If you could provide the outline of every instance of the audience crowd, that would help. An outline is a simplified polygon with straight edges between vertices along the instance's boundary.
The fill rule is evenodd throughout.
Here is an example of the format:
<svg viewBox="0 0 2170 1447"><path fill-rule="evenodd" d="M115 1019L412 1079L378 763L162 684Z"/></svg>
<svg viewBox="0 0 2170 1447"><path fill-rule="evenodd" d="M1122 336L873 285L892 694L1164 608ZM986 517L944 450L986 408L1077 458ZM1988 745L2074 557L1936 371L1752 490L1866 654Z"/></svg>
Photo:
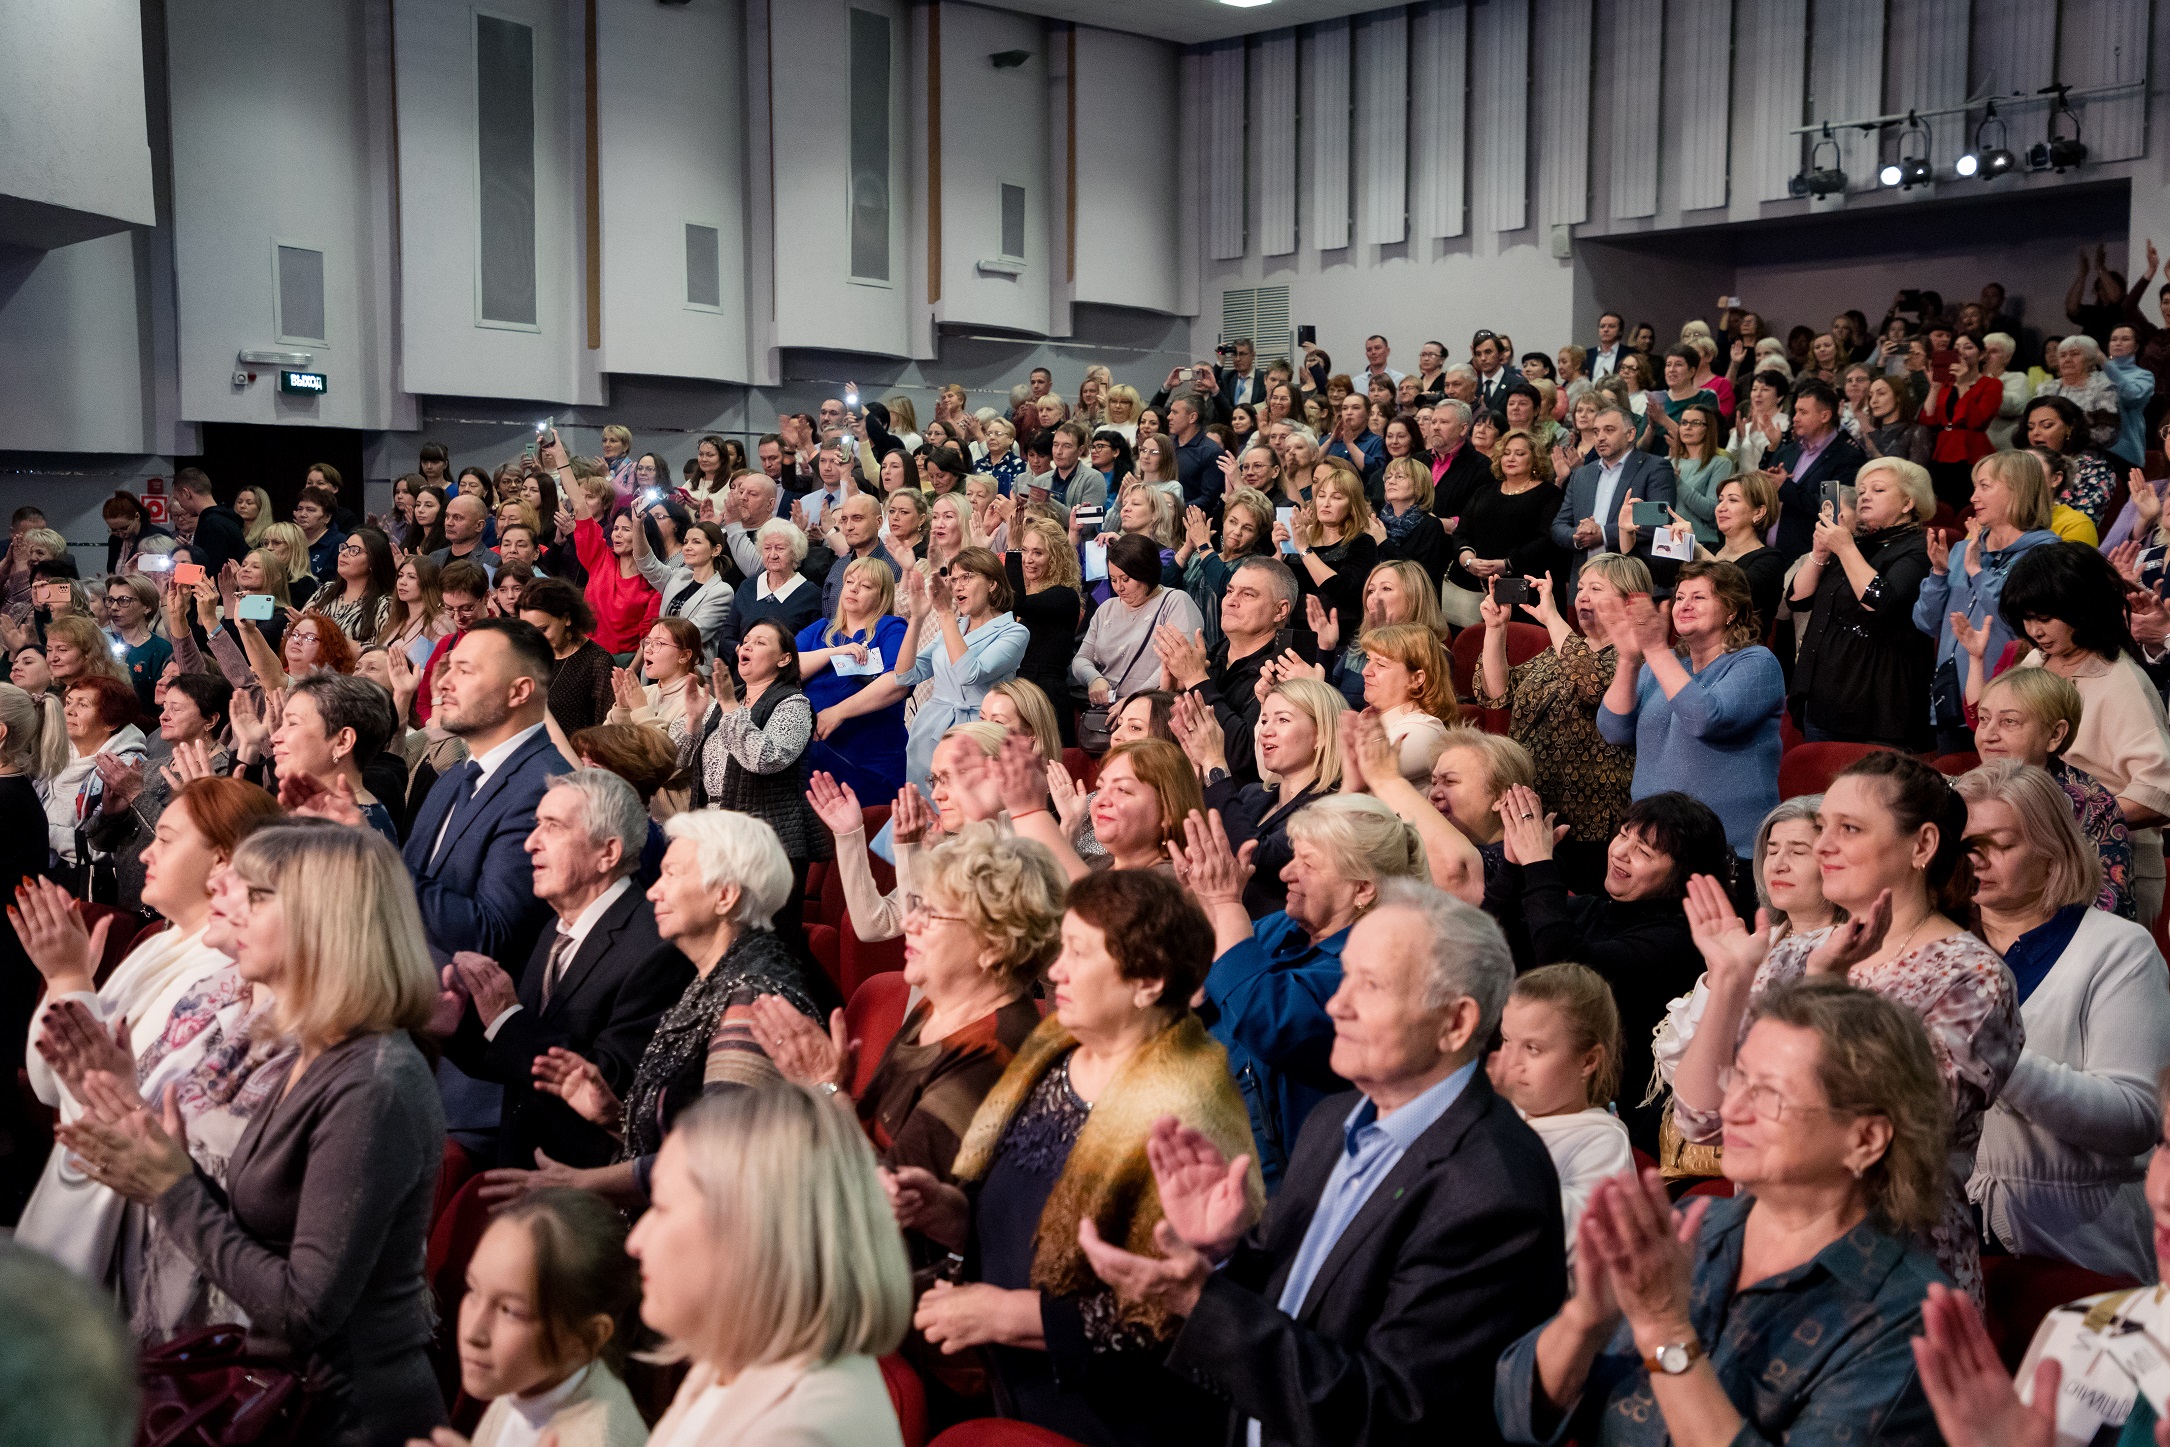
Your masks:
<svg viewBox="0 0 2170 1447"><path fill-rule="evenodd" d="M1954 307L1928 291L1787 333L1737 307L1669 338L1608 312L1588 343L1525 351L1490 329L1458 346L1367 337L1361 362L1233 344L1160 380L1034 370L998 404L844 394L752 441L707 435L681 474L619 425L581 458L553 431L494 472L427 444L377 516L331 465L233 488L182 470L168 526L128 492L107 501L105 571L89 576L37 508L19 509L0 569L0 828L12 926L0 943L0 1219L0 1424L31 1412L56 1442L118 1444L179 1420L330 1444L911 1444L971 1419L1014 1418L1089 1447L1200 1444L1925 1442L2013 1447L2154 1436L2170 1338L2155 1291L2170 1230L2170 976L2162 952L2170 778L2170 547L2150 269L2066 298L2074 330L2025 345L2001 286ZM2098 1294L2015 1322L2012 1281Z"/></svg>

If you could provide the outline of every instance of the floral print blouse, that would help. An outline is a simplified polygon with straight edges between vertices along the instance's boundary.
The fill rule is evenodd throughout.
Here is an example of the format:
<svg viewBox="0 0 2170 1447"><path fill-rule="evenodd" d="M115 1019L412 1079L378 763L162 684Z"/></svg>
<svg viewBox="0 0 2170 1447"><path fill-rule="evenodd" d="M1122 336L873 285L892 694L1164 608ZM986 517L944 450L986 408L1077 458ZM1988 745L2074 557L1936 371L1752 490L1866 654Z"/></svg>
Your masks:
<svg viewBox="0 0 2170 1447"><path fill-rule="evenodd" d="M2139 922L2132 877L2132 847L2123 812L2112 792L2093 776L2054 757L2048 761L2047 769L2068 795L2081 831L2096 848L2102 862L2103 884L2094 906L2119 917Z"/></svg>
<svg viewBox="0 0 2170 1447"><path fill-rule="evenodd" d="M1913 1011L1925 1024L1938 1070L1947 1087L1952 1119L1946 1204L1930 1240L1942 1268L1978 1302L1981 1298L1979 1241L1966 1194L1985 1117L2019 1058L2024 1039L2016 985L1998 954L1976 936L1961 931L1879 964L1854 966L1848 983L1881 995ZM1751 1003L1769 988L1804 977L1809 956L1830 932L1828 928L1790 937L1775 946L1760 968L1751 991ZM1719 1139L1720 1114L1693 1109L1675 1097L1674 1116L1686 1140L1703 1144Z"/></svg>
<svg viewBox="0 0 2170 1447"><path fill-rule="evenodd" d="M1511 708L1511 737L1528 751L1536 765L1534 786L1542 799L1570 826L1570 839L1601 844L1611 840L1629 803L1635 758L1633 745L1615 746L1601 737L1596 722L1599 706L1614 675L1617 655L1611 646L1594 652L1583 637L1572 634L1555 648L1549 648L1511 669L1506 697L1482 697L1482 676L1479 672L1479 705L1488 708Z"/></svg>

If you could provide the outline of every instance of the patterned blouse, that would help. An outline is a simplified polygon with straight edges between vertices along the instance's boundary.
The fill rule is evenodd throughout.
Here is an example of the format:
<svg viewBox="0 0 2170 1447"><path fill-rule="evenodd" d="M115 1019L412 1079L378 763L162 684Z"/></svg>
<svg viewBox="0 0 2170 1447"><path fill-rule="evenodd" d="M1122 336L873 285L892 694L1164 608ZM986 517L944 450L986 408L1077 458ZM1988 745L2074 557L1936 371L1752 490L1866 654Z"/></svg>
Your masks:
<svg viewBox="0 0 2170 1447"><path fill-rule="evenodd" d="M1594 653L1581 635L1571 635L1556 648L1550 648L1510 670L1507 695L1496 698L1484 697L1479 682L1479 705L1488 708L1511 708L1511 737L1529 752L1535 764L1535 789L1571 828L1570 838L1583 843L1609 842L1629 804L1635 757L1633 746L1616 746L1602 739L1595 722L1599 706L1615 672L1616 652L1610 646Z"/></svg>
<svg viewBox="0 0 2170 1447"><path fill-rule="evenodd" d="M2099 533L2107 530L2109 523L2109 506L2117 481L2116 471L2107 459L2093 448L2083 448L2066 456L2063 485L2055 499L2087 515Z"/></svg>
<svg viewBox="0 0 2170 1447"><path fill-rule="evenodd" d="M2090 774L2052 757L2046 767L2070 798L2080 830L2099 851L2104 881L2094 907L2137 922L2137 903L2132 880L2132 847L2123 812L2111 791Z"/></svg>
<svg viewBox="0 0 2170 1447"><path fill-rule="evenodd" d="M1972 934L1962 932L1931 942L1891 960L1850 970L1848 983L1884 996L1916 1013L1926 1027L1939 1072L1949 1091L1952 1121L1946 1204L1931 1241L1940 1264L1959 1286L1980 1301L1982 1289L1978 1239L1966 1193L1985 1116L2017 1062L2025 1039L2015 983L1998 954ZM1828 928L1790 937L1775 946L1760 968L1751 990L1751 1003L1770 987L1804 977L1809 954L1831 933ZM1719 1139L1720 1114L1693 1109L1675 1097L1673 1114L1686 1140L1706 1144Z"/></svg>

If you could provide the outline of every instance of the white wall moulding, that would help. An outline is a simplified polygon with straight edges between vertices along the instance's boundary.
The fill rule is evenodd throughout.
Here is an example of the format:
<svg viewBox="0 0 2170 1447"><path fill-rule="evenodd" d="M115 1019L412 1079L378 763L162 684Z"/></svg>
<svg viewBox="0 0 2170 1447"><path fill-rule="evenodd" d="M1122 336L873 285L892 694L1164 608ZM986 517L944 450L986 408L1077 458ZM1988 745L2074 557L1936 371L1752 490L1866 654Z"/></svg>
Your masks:
<svg viewBox="0 0 2170 1447"><path fill-rule="evenodd" d="M1243 40L1220 41L1206 48L1204 55L1205 106L1208 150L1217 160L1200 179L1205 189L1206 237L1210 255L1220 259L1243 256L1246 242L1245 166L1246 50Z"/></svg>
<svg viewBox="0 0 2170 1447"><path fill-rule="evenodd" d="M1471 48L1475 61L1470 107L1480 153L1474 206L1476 223L1481 231L1517 232L1527 224L1529 136L1530 0L1490 0L1473 8Z"/></svg>
<svg viewBox="0 0 2170 1447"><path fill-rule="evenodd" d="M1298 248L1298 33L1291 28L1255 37L1250 50L1251 82L1248 101L1249 157L1259 253L1267 257L1288 255Z"/></svg>
<svg viewBox="0 0 2170 1447"><path fill-rule="evenodd" d="M1351 46L1350 21L1337 19L1311 28L1304 35L1302 66L1305 142L1299 167L1308 180L1309 207L1306 240L1310 250L1342 250L1350 243L1350 144Z"/></svg>
<svg viewBox="0 0 2170 1447"><path fill-rule="evenodd" d="M1810 13L1809 88L1808 119L1877 115L1883 111L1885 0L1815 0ZM1836 132L1841 164L1848 177L1850 192L1875 189L1881 138L1857 131Z"/></svg>
<svg viewBox="0 0 2170 1447"><path fill-rule="evenodd" d="M1415 59L1412 77L1412 122L1420 236L1429 240L1463 236L1467 225L1469 6L1465 0L1435 0L1415 8L1412 24Z"/></svg>
<svg viewBox="0 0 2170 1447"><path fill-rule="evenodd" d="M1659 143L1664 91L1674 83L1668 74L1665 40L1665 0L1612 0L1606 19L1606 63L1614 81L1608 126L1610 214L1614 219L1645 218L1657 213L1660 168L1665 162Z"/></svg>
<svg viewBox="0 0 2170 1447"><path fill-rule="evenodd" d="M1404 242L1408 231L1409 21L1404 9L1391 9L1360 17L1355 23L1355 144L1357 191L1357 242L1371 246Z"/></svg>
<svg viewBox="0 0 2170 1447"><path fill-rule="evenodd" d="M1666 0L1667 52L1663 68L1667 83L1679 98L1680 128L1677 143L1678 206L1683 212L1724 207L1729 201L1729 147L1734 56L1732 0Z"/></svg>
<svg viewBox="0 0 2170 1447"><path fill-rule="evenodd" d="M1789 179L1799 171L1806 147L1792 129L1803 122L1807 95L1808 7L1796 4L1750 4L1740 7L1736 49L1746 107L1746 176L1742 179L1750 198L1758 202L1787 199Z"/></svg>
<svg viewBox="0 0 2170 1447"><path fill-rule="evenodd" d="M1546 42L1537 48L1534 106L1540 131L1539 216L1548 224L1575 224L1588 220L1590 179L1592 64L1595 0L1536 0L1532 23Z"/></svg>

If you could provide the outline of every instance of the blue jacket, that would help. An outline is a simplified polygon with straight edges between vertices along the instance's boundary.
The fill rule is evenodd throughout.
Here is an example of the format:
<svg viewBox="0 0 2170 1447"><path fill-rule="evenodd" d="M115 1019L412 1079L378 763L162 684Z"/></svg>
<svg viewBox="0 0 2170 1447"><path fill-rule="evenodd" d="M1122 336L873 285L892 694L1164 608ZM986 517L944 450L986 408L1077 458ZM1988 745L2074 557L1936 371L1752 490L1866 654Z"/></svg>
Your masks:
<svg viewBox="0 0 2170 1447"><path fill-rule="evenodd" d="M1970 544L1963 540L1952 543L1946 573L1931 572L1923 581L1912 614L1915 627L1937 639L1936 669L1940 670L1946 661L1955 661L1963 689L1968 666L1949 624L1950 613L1961 612L1977 627L1986 620L1990 631L1984 665L1992 670L2013 636L1998 613L2001 590L2014 562L2032 548L2061 541L2053 531L2038 529L2024 532L2005 549L1984 552L1980 573L1969 576L1965 560ZM1962 726L1947 720L1942 725L1948 728Z"/></svg>
<svg viewBox="0 0 2170 1447"><path fill-rule="evenodd" d="M1598 732L1609 743L1636 749L1630 797L1639 800L1661 792L1683 792L1706 803L1723 821L1734 854L1744 858L1753 855L1755 835L1764 816L1779 803L1780 717L1785 699L1785 679L1777 657L1762 645L1751 645L1714 658L1672 697L1667 699L1647 662L1640 667L1634 711L1621 715L1601 705L1597 717Z"/></svg>
<svg viewBox="0 0 2170 1447"><path fill-rule="evenodd" d="M491 774L437 849L438 835L462 786L464 764L440 776L418 812L404 850L433 959L444 965L455 950L471 950L515 966L527 960L551 910L532 894L532 864L523 846L536 825L535 812L550 777L572 768L545 731L540 729Z"/></svg>
<svg viewBox="0 0 2170 1447"><path fill-rule="evenodd" d="M2128 464L2136 467L2144 462L2147 453L2146 412L2156 389L2155 374L2139 363L2137 357L2105 359L2104 370L2116 389L2120 408L2120 421L2117 441L2108 449Z"/></svg>
<svg viewBox="0 0 2170 1447"><path fill-rule="evenodd" d="M1211 1035L1227 1049L1230 1067L1249 1112L1267 1191L1275 1191L1299 1130L1317 1102L1348 1088L1329 1066L1335 1031L1324 1005L1341 983L1340 957L1349 931L1341 930L1314 945L1304 928L1283 911L1257 921L1253 938L1227 950L1215 961L1204 982L1205 1005L1200 1012Z"/></svg>

